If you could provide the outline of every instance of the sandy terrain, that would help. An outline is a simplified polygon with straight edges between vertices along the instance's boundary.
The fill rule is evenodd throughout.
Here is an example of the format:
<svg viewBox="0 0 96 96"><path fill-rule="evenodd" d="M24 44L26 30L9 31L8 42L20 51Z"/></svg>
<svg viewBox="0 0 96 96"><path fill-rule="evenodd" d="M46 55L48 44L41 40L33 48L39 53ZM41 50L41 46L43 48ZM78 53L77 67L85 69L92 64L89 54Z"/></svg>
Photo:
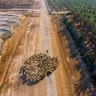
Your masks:
<svg viewBox="0 0 96 96"><path fill-rule="evenodd" d="M44 1L45 0L41 0L41 10L40 8L38 12L38 16L36 16L28 17L26 21L26 27L23 26L21 29L17 29L19 30L21 35L19 37L19 32L15 32L13 37L6 41L3 47L3 51L1 60L0 69L2 66L2 70L0 72L2 74L0 90L0 96L76 96L74 93L74 85L73 79L75 79L75 77L72 78L71 70L69 69L67 60L65 54L64 56L64 51L66 51L66 49L64 49L60 41L60 38L58 37L57 30L53 25L52 20L51 22L51 17L48 15ZM22 84L22 80L20 80L20 76L19 71L20 68L23 64L26 58L27 58L37 53L46 53L46 50L48 50L49 54L52 56L57 56L59 59L60 63L59 67L55 70L55 72L48 77L45 78L37 84L32 86L29 86L25 84ZM16 40L20 42L17 44L17 47L15 43ZM15 48L13 47L12 46L12 45L16 46ZM4 65L8 67L3 67ZM23 29L22 31L20 30ZM64 40L63 38L62 40ZM11 41L11 45L10 43ZM3 75L2 73L3 71ZM65 41L64 42L65 44Z"/></svg>

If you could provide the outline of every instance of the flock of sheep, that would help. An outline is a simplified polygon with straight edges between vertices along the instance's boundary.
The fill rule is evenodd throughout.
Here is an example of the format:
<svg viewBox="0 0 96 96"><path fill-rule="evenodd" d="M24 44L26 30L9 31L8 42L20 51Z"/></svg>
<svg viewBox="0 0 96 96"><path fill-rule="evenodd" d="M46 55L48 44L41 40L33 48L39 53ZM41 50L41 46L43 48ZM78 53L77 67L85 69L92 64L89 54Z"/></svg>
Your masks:
<svg viewBox="0 0 96 96"><path fill-rule="evenodd" d="M30 82L37 82L41 80L47 75L51 74L58 66L59 62L57 57L52 57L46 54L43 54L39 53L41 54L36 54L27 59L24 63L24 64L20 69L21 76L23 80Z"/></svg>

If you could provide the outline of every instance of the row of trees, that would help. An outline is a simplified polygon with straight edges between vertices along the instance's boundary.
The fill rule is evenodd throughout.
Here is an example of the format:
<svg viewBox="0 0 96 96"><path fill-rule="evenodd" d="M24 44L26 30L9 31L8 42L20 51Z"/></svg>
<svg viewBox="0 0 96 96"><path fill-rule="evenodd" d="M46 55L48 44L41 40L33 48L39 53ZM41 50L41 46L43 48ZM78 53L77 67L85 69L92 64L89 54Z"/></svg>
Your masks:
<svg viewBox="0 0 96 96"><path fill-rule="evenodd" d="M88 95L89 94L92 94L89 96L95 96L96 94L96 64L94 56L91 56L88 51L84 42L84 36L83 38L82 34L78 33L76 29L75 29L73 25L74 25L74 21L71 19L64 17L63 16L62 20L61 20L64 25L66 25L67 30L69 31L73 39L74 40L77 47L79 51L82 58L82 59L85 63L82 62L77 64L75 69L81 73L81 77L80 80L77 81L76 86L76 91L75 91L78 95L79 96L79 95L82 96L79 94L83 94L81 95L84 96L85 92L87 91L87 92L89 91ZM90 83L91 81L91 85ZM90 88L90 91L89 90Z"/></svg>
<svg viewBox="0 0 96 96"><path fill-rule="evenodd" d="M71 10L72 12L71 16L72 18L70 19L70 18L67 18L65 17L63 18L63 22L66 26L69 31L71 35L74 40L80 53L81 56L83 61L85 62L85 66L87 67L83 70L83 68L81 67L80 66L82 66L82 64L76 65L79 66L79 68L76 68L81 70L83 70L81 73L81 77L80 80L78 81L78 83L76 83L76 92L78 93L79 96L82 93L83 96L85 94L85 91L87 90L87 92L90 90L89 94L90 94L90 96L96 96L96 0L52 0L53 1L55 6L58 6L59 9L63 9L66 11L65 7L67 7L67 9ZM76 30L76 27L74 26L74 24L79 22L79 26L77 26L80 31L79 32ZM93 86L92 90L90 90L90 86L91 86L91 84L89 83L90 80L92 82L92 86ZM86 73L86 72L89 73L87 75L82 74L82 72L84 73L84 72ZM54 6L54 9L57 10ZM82 68L82 69L80 69L80 68ZM87 69L85 70L85 69ZM85 72L85 71L87 71ZM48 0L49 1L49 0ZM59 3L58 3L59 2ZM51 4L51 3L50 3ZM89 88L89 89L88 89ZM81 93L80 93L81 92Z"/></svg>
<svg viewBox="0 0 96 96"><path fill-rule="evenodd" d="M67 29L70 33L75 42L76 45L79 51L83 61L85 62L87 70L84 70L88 72L88 75L85 76L85 75L81 73L81 77L79 81L77 82L80 82L76 84L76 91L78 94L79 95L82 93L83 96L89 87L89 85L92 86L87 82L89 82L89 79L91 83L92 81L92 85L94 87L93 89L95 90L92 90L88 93L90 94L91 92L91 95L89 96L95 96L96 94L96 89L95 91L96 87L96 60L94 55L91 55L89 51L88 52L88 47L87 49L85 42L84 44L85 38L85 36L78 32L77 31L74 27L74 19L71 19L64 17L62 21L66 26ZM77 70L80 69L78 70L83 70L81 66L81 64L77 65ZM91 42L90 40L89 44Z"/></svg>
<svg viewBox="0 0 96 96"><path fill-rule="evenodd" d="M66 23L67 29L68 29L78 48L81 56L82 56L82 58L86 64L87 69L90 75L89 78L92 82L95 89L96 89L96 0L60 0L58 1L63 1L65 6L72 11L73 18L71 21L70 19L66 21ZM78 33L75 29L74 31L74 23L77 23L75 22L80 22L79 29L80 27L80 31ZM94 96L96 95L95 93L96 93L94 90L95 94L94 92L95 95Z"/></svg>

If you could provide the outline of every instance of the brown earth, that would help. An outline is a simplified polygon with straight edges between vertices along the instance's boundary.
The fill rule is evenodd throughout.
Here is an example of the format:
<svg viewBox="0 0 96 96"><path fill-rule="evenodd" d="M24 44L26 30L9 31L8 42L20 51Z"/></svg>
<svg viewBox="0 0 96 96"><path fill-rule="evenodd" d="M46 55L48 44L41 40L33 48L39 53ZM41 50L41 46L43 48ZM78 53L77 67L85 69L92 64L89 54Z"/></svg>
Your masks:
<svg viewBox="0 0 96 96"><path fill-rule="evenodd" d="M69 50L66 46L68 45L66 37L64 36L59 35L56 25L52 22L51 17L47 14L46 9L44 2L44 0L41 1L43 6L38 13L38 16L28 17L26 19L23 23L20 28L16 29L16 30L13 37L6 41L3 46L3 54L1 58L0 70L1 76L0 96L76 96L76 94L74 92L74 84L79 76L78 75L73 69L73 67L76 62L74 59L70 58L68 58ZM28 86L27 84L22 84L22 80L20 80L20 76L19 72L20 68L23 64L26 58L27 58L37 53L44 53L46 52L45 48L49 48L48 50L50 55L55 56L57 56L60 62L59 66L55 71L55 72L48 77L45 78L37 84L32 86ZM48 31L47 36L45 33ZM23 26L27 25L26 26L26 27Z"/></svg>

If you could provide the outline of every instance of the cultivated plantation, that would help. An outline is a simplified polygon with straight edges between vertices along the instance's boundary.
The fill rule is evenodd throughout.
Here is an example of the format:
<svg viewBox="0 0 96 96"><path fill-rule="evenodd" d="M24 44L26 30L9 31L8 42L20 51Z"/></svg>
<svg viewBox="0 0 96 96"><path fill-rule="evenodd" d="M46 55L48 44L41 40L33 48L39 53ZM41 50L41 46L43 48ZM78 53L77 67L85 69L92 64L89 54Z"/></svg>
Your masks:
<svg viewBox="0 0 96 96"><path fill-rule="evenodd" d="M76 70L79 71L80 71L81 76L80 80L76 83L76 92L79 94L84 94L86 90L87 91L90 93L88 94L92 93L92 95L93 96L94 96L93 94L95 94L96 73L95 74L96 66L96 1L94 0L47 0L48 2L48 3L52 9L52 10L57 12L60 11L70 11L69 13L61 14L61 22L66 29L67 29L75 43L77 47L81 57L80 57L83 61L84 65L80 64L77 64L76 66ZM72 51L72 56L78 57L76 52L73 53ZM92 83L87 83L90 81ZM63 32L64 34L64 30L62 30ZM85 71L87 72L84 72Z"/></svg>

